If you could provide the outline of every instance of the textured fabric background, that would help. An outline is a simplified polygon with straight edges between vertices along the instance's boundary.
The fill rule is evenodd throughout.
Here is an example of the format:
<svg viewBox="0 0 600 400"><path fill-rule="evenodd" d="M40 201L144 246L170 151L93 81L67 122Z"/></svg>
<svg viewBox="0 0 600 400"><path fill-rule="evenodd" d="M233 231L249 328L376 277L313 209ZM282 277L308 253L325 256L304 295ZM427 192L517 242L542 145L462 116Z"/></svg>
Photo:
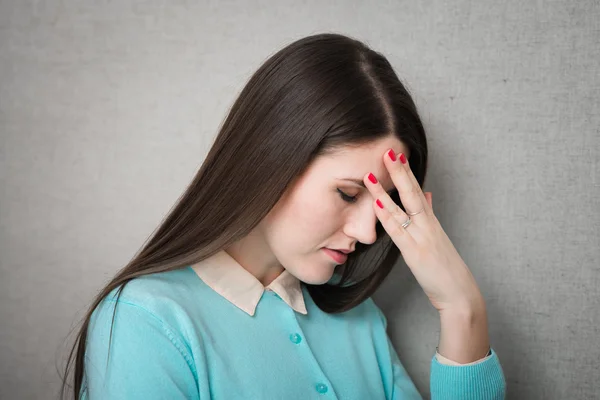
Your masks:
<svg viewBox="0 0 600 400"><path fill-rule="evenodd" d="M68 336L98 289L134 254L179 196L197 170L230 106L252 72L272 53L292 41L312 33L333 31L357 37L386 55L415 98L428 131L431 149L431 167L425 189L433 192L434 209L446 231L473 272L487 301L491 340L505 368L509 399L599 399L600 241L600 7L598 1L312 1L5 1L0 1L0 399L53 399L60 385L56 366L63 367ZM389 318L389 332L401 358L423 396L428 397L429 363L438 341L439 318L404 263L398 267L374 297Z"/></svg>

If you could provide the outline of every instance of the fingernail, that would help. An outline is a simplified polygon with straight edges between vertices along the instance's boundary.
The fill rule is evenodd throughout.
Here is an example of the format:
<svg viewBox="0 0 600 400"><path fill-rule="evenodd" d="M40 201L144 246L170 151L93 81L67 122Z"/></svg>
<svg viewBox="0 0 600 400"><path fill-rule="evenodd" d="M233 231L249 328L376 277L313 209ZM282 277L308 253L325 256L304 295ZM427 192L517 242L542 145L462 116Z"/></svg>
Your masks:
<svg viewBox="0 0 600 400"><path fill-rule="evenodd" d="M388 152L388 156L389 156L391 160L395 162L396 160L396 156L393 150L394 149L390 149Z"/></svg>
<svg viewBox="0 0 600 400"><path fill-rule="evenodd" d="M400 156L400 162L401 160L402 164L406 164L407 160L404 154L402 152Z"/></svg>
<svg viewBox="0 0 600 400"><path fill-rule="evenodd" d="M382 210L384 208L383 205L379 199L378 200L377 198L376 203Z"/></svg>
<svg viewBox="0 0 600 400"><path fill-rule="evenodd" d="M371 173L370 173L368 177L368 178L372 183L376 184L377 182L377 180L375 176Z"/></svg>

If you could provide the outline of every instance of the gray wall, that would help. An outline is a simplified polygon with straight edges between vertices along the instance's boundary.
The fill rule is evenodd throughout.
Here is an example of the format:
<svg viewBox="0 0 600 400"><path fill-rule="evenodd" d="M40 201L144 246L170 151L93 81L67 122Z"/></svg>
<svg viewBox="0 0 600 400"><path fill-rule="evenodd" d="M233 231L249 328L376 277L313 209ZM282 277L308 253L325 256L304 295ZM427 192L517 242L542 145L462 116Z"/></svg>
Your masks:
<svg viewBox="0 0 600 400"><path fill-rule="evenodd" d="M599 367L600 149L600 72L600 8L597 1L387 1L221 2L159 1L13 1L0 1L0 358L0 399L53 399L60 383L55 365L62 366L71 332L97 290L134 254L179 196L202 162L228 109L251 73L271 54L289 42L312 33L332 31L353 35L385 53L414 95L428 130L431 148L431 167L426 189L433 192L434 209L451 239L473 272L487 300L491 340L504 366L510 399L587 399L600 397ZM389 332L403 362L422 393L428 397L429 366L439 335L439 318L405 265L400 265L374 297L389 318Z"/></svg>

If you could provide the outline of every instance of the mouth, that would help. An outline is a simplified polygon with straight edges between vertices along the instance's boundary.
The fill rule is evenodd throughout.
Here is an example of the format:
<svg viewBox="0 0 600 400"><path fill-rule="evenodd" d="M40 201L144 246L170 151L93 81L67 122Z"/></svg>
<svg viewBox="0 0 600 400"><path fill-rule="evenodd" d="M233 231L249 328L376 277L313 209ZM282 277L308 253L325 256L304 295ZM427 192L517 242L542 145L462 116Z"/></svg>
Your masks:
<svg viewBox="0 0 600 400"><path fill-rule="evenodd" d="M347 255L339 251L330 249L328 248L323 248L324 253L325 253L334 261L339 264L341 264L345 263L348 257Z"/></svg>

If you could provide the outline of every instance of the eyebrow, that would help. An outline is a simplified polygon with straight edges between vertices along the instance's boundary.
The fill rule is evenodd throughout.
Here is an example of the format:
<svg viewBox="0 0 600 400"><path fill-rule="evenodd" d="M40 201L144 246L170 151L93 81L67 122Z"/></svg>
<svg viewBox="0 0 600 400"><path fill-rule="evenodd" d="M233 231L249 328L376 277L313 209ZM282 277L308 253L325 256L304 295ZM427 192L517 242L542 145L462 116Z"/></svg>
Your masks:
<svg viewBox="0 0 600 400"><path fill-rule="evenodd" d="M340 180L349 181L355 183L365 189L366 189L366 187L363 180L354 178L339 178ZM387 191L388 194L392 194L394 192L398 190L394 187L394 188Z"/></svg>

